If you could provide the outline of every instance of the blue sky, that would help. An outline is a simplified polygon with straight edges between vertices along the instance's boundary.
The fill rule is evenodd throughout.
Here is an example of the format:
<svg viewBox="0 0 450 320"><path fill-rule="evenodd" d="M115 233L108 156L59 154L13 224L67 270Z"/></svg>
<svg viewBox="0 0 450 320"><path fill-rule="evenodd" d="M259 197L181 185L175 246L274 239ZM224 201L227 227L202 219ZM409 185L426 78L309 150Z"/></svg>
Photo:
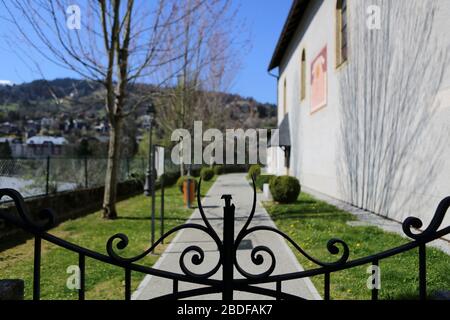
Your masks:
<svg viewBox="0 0 450 320"><path fill-rule="evenodd" d="M242 8L240 14L248 22L252 35L252 48L249 54L244 58L243 67L238 76L232 91L247 96L251 96L262 102L276 102L276 79L272 77L267 73L267 69L278 39L292 3L292 0L242 0Z"/></svg>
<svg viewBox="0 0 450 320"><path fill-rule="evenodd" d="M251 40L252 47L249 53L243 57L242 68L237 76L231 91L242 95L246 97L254 97L257 101L276 103L276 80L267 73L267 68L274 49L282 28L292 2L291 0L241 0L241 10L239 14L241 18L245 20L252 35ZM42 77L39 73L30 70L30 66L25 63L22 58L18 57L4 42L0 41L0 80L7 80L17 83L27 82ZM67 70L56 66L42 59L40 66L46 78L51 79L65 77L76 77L76 75L71 73ZM3 32L5 31L4 22L0 20L0 26Z"/></svg>

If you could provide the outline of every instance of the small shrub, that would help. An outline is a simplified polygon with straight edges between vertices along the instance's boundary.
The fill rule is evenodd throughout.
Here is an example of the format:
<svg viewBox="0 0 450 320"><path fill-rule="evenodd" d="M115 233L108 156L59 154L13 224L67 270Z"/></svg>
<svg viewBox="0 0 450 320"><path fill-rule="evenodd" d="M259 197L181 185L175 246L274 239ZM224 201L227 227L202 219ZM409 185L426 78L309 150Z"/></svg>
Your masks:
<svg viewBox="0 0 450 320"><path fill-rule="evenodd" d="M214 170L215 175L219 175L233 173L244 173L248 172L248 166L246 165L215 165L213 170Z"/></svg>
<svg viewBox="0 0 450 320"><path fill-rule="evenodd" d="M225 169L223 165L215 165L213 169L214 170L214 174L217 175L221 175L225 173Z"/></svg>
<svg viewBox="0 0 450 320"><path fill-rule="evenodd" d="M202 179L202 180L206 181L210 181L214 176L214 170L210 168L206 167L204 168L202 168L200 175Z"/></svg>
<svg viewBox="0 0 450 320"><path fill-rule="evenodd" d="M276 176L272 175L261 175L259 176L258 176L255 182L256 187L262 191L263 189L263 185L266 184L270 184L271 179L272 179Z"/></svg>
<svg viewBox="0 0 450 320"><path fill-rule="evenodd" d="M201 176L201 172L202 168L201 166L196 167L192 166L191 169L191 176L196 177L196 178Z"/></svg>
<svg viewBox="0 0 450 320"><path fill-rule="evenodd" d="M301 191L301 187L299 182L297 178L288 176L279 176L271 179L270 184L270 190L273 197L275 201L286 204L295 202L298 198Z"/></svg>
<svg viewBox="0 0 450 320"><path fill-rule="evenodd" d="M161 178L165 179L164 180L164 185L167 187L172 186L177 183L178 179L179 179L180 175L179 171L171 171L164 173Z"/></svg>
<svg viewBox="0 0 450 320"><path fill-rule="evenodd" d="M179 178L177 182L177 186L182 194L183 192L183 185L184 181L189 180L194 183L194 188L197 189L197 182L195 178L191 176L183 176Z"/></svg>
<svg viewBox="0 0 450 320"><path fill-rule="evenodd" d="M248 171L248 178L251 179L252 179L252 177L256 180L261 174L261 166L259 165L252 165Z"/></svg>

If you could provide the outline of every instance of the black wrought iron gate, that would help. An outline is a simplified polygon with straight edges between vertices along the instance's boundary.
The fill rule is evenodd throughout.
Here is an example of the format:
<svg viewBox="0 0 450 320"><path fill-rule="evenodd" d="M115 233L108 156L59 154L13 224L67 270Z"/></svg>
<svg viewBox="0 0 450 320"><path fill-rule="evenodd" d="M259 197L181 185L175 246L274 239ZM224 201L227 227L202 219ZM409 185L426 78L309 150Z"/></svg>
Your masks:
<svg viewBox="0 0 450 320"><path fill-rule="evenodd" d="M43 210L40 216L46 223L39 224L31 219L23 198L17 191L10 189L0 189L0 200L4 197L9 197L14 201L18 214L18 218L0 211L1 218L34 235L34 256L33 299L40 300L40 280L42 239L78 254L79 259L80 279L79 300L85 300L85 259L89 258L122 268L124 272L125 286L124 296L126 300L131 299L131 273L136 272L172 280L172 293L156 299L182 299L221 292L223 300L232 300L234 291L247 292L272 297L278 300L303 299L303 297L283 292L283 283L287 281L320 275L324 275L324 300L330 300L330 275L334 272L369 264L376 266L384 259L418 248L419 270L418 269L420 299L427 299L426 281L426 244L450 233L450 226L439 230L450 204L450 196L440 203L430 224L423 232L413 234L413 229L422 229L422 221L414 217L407 218L403 223L403 232L414 241L370 256L349 261L350 252L348 244L339 239L331 239L327 244L327 249L330 254L337 257L334 262L323 262L310 255L288 236L277 229L267 226L250 227L256 209L256 189L253 182L254 193L252 209L246 222L235 238L234 225L235 207L229 194L221 196L225 203L224 209L223 240L219 237L206 216L200 200L200 192L197 193L198 206L204 225L191 223L179 226L168 232L152 246L140 255L130 258L123 257L116 251L125 249L130 242L125 234L116 234L109 239L106 244L107 255L99 253L66 241L46 232L55 225L55 216L50 209ZM138 262L150 253L169 236L183 229L194 229L205 233L215 242L219 256L217 263L210 271L200 274L196 273L188 268L185 262L186 255L191 254L192 265L200 266L204 261L205 253L203 249L195 245L189 246L181 253L179 261L182 273L175 273L157 269L138 264ZM239 245L250 234L263 231L276 233L288 242L302 255L318 266L310 270L274 275L276 256L268 246L257 246L251 250L251 261L257 266L263 265L266 257L271 257L265 272L255 274L242 268L236 257ZM179 291L179 282L198 284L204 287L187 291ZM263 288L256 285L274 283L274 289ZM373 288L372 299L378 300L378 288ZM211 278L222 269L222 280ZM235 278L235 268L242 277ZM200 191L201 181L198 186Z"/></svg>

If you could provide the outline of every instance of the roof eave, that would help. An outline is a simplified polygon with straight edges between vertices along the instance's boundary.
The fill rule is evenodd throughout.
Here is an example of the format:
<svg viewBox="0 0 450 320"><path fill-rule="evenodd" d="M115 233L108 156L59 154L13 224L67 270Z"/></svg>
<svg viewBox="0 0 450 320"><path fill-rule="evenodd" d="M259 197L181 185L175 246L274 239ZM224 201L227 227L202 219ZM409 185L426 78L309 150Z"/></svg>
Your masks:
<svg viewBox="0 0 450 320"><path fill-rule="evenodd" d="M305 10L307 6L311 0L294 0L285 23L274 52L271 61L269 65L268 72L279 66L284 55L285 51L289 45L294 35L299 23L303 17Z"/></svg>

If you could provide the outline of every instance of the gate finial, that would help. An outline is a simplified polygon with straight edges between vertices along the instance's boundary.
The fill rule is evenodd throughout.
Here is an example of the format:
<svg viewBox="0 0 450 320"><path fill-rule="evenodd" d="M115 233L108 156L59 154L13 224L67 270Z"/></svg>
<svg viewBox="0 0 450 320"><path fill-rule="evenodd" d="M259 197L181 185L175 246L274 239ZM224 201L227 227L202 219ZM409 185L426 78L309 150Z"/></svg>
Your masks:
<svg viewBox="0 0 450 320"><path fill-rule="evenodd" d="M232 195L228 195L224 194L226 195L222 195L221 199L224 199L225 201L225 207L230 207L231 205Z"/></svg>

